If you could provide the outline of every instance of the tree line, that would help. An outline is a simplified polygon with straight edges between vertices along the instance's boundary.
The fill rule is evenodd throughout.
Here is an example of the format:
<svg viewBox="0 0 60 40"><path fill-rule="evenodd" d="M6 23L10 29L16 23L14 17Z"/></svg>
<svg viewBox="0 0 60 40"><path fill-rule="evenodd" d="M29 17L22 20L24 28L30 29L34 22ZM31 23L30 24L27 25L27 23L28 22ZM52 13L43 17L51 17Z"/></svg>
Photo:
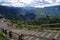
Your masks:
<svg viewBox="0 0 60 40"><path fill-rule="evenodd" d="M42 19L38 18L40 19L32 20L28 20L30 19L23 21L25 20L11 20L12 22L17 24L20 25L24 24L27 25L36 25L47 24L56 23L60 23L60 18L58 17L54 17L52 18L47 15L46 16L46 17Z"/></svg>

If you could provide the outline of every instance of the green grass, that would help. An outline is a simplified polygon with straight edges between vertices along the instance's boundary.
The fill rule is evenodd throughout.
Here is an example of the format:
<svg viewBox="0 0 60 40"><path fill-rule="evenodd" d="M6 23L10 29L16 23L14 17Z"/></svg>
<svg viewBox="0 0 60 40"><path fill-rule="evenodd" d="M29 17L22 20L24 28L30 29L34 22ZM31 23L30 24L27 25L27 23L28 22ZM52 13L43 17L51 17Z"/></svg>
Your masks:
<svg viewBox="0 0 60 40"><path fill-rule="evenodd" d="M0 36L0 40L5 40L3 35L1 33Z"/></svg>

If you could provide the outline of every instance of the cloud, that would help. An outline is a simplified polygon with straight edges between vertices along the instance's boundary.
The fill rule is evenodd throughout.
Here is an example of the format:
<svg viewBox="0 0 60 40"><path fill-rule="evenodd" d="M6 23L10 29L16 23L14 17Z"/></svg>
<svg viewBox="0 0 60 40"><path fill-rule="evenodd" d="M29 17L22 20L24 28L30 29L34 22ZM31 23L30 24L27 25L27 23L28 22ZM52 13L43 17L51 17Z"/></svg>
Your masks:
<svg viewBox="0 0 60 40"><path fill-rule="evenodd" d="M60 0L0 0L0 5L8 6L19 7L27 7L25 6L34 7L38 7L42 8L52 6L60 5Z"/></svg>

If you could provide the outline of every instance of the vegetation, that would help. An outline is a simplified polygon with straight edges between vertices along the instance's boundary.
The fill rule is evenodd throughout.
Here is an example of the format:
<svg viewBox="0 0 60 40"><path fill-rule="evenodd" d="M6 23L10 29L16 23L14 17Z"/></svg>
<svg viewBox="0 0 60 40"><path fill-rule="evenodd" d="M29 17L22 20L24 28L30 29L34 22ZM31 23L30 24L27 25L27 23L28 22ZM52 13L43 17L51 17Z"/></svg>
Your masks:
<svg viewBox="0 0 60 40"><path fill-rule="evenodd" d="M0 36L0 40L5 40L3 35L1 33Z"/></svg>
<svg viewBox="0 0 60 40"><path fill-rule="evenodd" d="M38 30L40 30L40 25L43 24L47 24L56 23L60 23L60 18L56 17L54 18L50 18L47 14L46 17L42 19L32 20L24 20L26 21L22 20L11 20L12 23L16 24L20 27L23 28L27 28L28 30L32 29L33 31L33 29ZM53 27L51 28L57 27L58 29L60 25L55 25L55 26L46 27L46 28L50 28ZM32 25L30 26L20 26L22 25Z"/></svg>
<svg viewBox="0 0 60 40"><path fill-rule="evenodd" d="M20 20L11 20L12 22L18 25L24 25L22 24L27 25L36 25L47 24L56 23L60 23L60 18L56 17L54 18L50 18L47 14L46 17L43 19L31 20L24 20L26 21Z"/></svg>

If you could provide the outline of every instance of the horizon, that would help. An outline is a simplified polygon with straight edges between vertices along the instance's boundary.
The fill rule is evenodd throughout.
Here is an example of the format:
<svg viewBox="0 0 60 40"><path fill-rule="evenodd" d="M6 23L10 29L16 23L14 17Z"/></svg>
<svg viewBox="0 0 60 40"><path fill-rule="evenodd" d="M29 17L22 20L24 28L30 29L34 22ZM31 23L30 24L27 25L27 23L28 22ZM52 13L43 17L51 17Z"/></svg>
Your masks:
<svg viewBox="0 0 60 40"><path fill-rule="evenodd" d="M0 5L13 7L30 7L41 8L53 6L57 6L60 5L60 0L0 0Z"/></svg>

